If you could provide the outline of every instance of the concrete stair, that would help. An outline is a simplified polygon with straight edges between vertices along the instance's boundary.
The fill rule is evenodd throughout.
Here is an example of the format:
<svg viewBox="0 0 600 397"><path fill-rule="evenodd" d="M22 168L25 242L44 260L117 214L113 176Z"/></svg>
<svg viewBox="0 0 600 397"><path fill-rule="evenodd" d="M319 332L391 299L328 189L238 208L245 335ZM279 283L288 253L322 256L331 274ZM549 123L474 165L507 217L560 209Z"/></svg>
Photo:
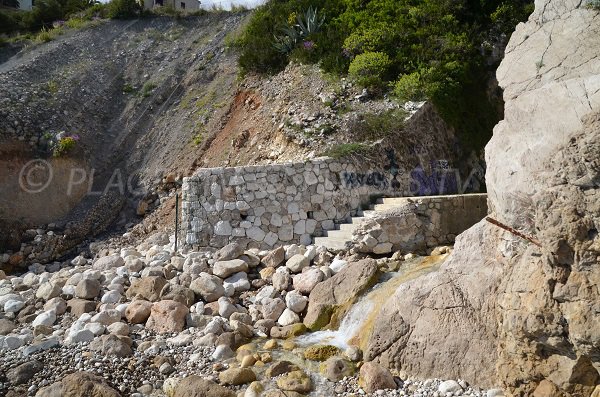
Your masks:
<svg viewBox="0 0 600 397"><path fill-rule="evenodd" d="M314 244L318 246L324 246L331 250L342 250L347 249L351 242L353 233L365 220L381 212L386 211L404 208L412 202L433 199L439 202L439 199L449 199L458 200L456 205L467 205L469 199L473 199L477 200L478 197L486 195L484 194L467 194L465 195L446 195L432 196L410 197L402 197L380 198L372 205L367 209L361 211L347 223L336 225L337 230L324 231L325 237L315 237ZM470 226L465 224L465 230Z"/></svg>
<svg viewBox="0 0 600 397"><path fill-rule="evenodd" d="M351 218L350 222L336 225L337 229L324 232L325 236L315 238L313 243L317 246L324 246L331 250L336 251L347 249L352 239L353 232L367 219L374 216L379 212L401 207L409 203L410 197L401 197L399 198L380 198L372 205L367 209L359 212L356 216Z"/></svg>

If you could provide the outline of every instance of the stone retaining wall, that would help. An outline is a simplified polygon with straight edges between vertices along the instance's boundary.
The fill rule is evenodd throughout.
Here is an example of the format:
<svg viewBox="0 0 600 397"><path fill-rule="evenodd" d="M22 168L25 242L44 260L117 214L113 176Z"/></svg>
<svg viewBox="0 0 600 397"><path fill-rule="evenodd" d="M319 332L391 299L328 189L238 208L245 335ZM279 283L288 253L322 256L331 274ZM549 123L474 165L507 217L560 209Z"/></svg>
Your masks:
<svg viewBox="0 0 600 397"><path fill-rule="evenodd" d="M187 246L206 246L221 247L234 240L245 243L250 247L267 248L280 244L298 243L310 244L313 236L321 236L324 230L334 229L335 223L347 221L363 206L370 204L373 198L379 196L408 196L413 188L418 192L456 191L458 185L454 171L431 168L428 174L420 167L408 172L384 166L372 169L366 161L340 161L328 158L306 161L308 162L244 167L201 169L194 176L184 179L182 207L182 232Z"/></svg>

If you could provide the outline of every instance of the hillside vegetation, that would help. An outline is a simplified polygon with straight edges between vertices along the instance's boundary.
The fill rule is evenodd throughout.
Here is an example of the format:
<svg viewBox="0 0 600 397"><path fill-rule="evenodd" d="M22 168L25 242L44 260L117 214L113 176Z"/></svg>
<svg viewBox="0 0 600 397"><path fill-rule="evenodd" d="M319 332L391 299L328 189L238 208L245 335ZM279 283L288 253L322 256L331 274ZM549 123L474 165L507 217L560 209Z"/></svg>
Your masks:
<svg viewBox="0 0 600 397"><path fill-rule="evenodd" d="M533 2L528 0L509 1L495 0L370 0L301 0L270 1L258 9L237 43L241 50L240 65L245 72L274 73L282 70L290 60L319 64L325 71L337 74L348 74L374 94L391 93L403 100L429 99L434 102L449 123L456 127L466 144L479 149L489 138L493 127L500 117L497 104L486 93L490 76L499 61L503 47L517 23L526 19L533 9Z"/></svg>

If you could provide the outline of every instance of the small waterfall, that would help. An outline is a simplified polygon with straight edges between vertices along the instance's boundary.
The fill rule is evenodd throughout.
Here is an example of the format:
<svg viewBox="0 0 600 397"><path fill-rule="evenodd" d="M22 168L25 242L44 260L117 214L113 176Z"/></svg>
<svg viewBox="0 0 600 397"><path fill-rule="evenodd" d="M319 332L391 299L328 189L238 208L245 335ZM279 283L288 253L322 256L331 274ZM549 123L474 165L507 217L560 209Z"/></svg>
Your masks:
<svg viewBox="0 0 600 397"><path fill-rule="evenodd" d="M398 272L383 273L379 282L357 301L344 316L337 330L322 330L303 335L296 339L296 343L300 346L308 346L318 344L332 345L344 350L351 345L359 346L361 337L366 336L379 311L392 296L401 284L437 269L448 255L421 257L404 262Z"/></svg>

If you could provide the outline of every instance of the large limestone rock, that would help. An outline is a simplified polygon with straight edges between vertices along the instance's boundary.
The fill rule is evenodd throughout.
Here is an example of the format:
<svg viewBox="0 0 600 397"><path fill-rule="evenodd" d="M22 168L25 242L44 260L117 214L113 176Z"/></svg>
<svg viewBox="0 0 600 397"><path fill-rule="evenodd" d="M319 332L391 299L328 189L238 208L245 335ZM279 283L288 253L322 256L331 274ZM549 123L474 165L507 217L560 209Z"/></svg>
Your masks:
<svg viewBox="0 0 600 397"><path fill-rule="evenodd" d="M173 397L235 397L235 393L211 381L196 375L192 375L183 379L176 385Z"/></svg>
<svg viewBox="0 0 600 397"><path fill-rule="evenodd" d="M498 71L499 84L505 89L505 119L495 128L493 138L486 148L487 176L490 216L536 239L540 247L483 221L460 236L452 257L436 272L401 286L376 319L365 350L367 358L420 377L460 378L482 386L501 386L514 395L534 395L555 384L559 394L589 397L600 380L600 298L600 237L600 56L600 16L579 0L537 0L535 12L527 23L518 26L507 48L506 57Z"/></svg>
<svg viewBox="0 0 600 397"><path fill-rule="evenodd" d="M356 299L359 295L375 282L378 268L375 260L369 259L365 259L348 265L341 271L333 277L316 285L309 296L309 303L306 315L304 319L304 323L306 327L312 330L317 330L325 327L340 320L349 307Z"/></svg>
<svg viewBox="0 0 600 397"><path fill-rule="evenodd" d="M164 333L181 332L185 326L185 319L189 311L188 307L179 302L171 300L164 300L152 304L150 316L146 324L147 328L160 333Z"/></svg>
<svg viewBox="0 0 600 397"><path fill-rule="evenodd" d="M485 255L493 253L494 230L488 229L483 222L459 236L454 255L441 266L440 270L402 284L384 305L374 322L373 331L368 340L365 356L366 361L376 360L386 367L425 377L465 378L476 385L491 385L495 383L495 369L493 363L496 359L495 295L502 272L502 265L493 259L484 264L479 260Z"/></svg>
<svg viewBox="0 0 600 397"><path fill-rule="evenodd" d="M120 397L120 395L116 390L109 386L107 382L102 378L87 372L82 371L68 375L62 380L40 390L36 393L36 397Z"/></svg>

